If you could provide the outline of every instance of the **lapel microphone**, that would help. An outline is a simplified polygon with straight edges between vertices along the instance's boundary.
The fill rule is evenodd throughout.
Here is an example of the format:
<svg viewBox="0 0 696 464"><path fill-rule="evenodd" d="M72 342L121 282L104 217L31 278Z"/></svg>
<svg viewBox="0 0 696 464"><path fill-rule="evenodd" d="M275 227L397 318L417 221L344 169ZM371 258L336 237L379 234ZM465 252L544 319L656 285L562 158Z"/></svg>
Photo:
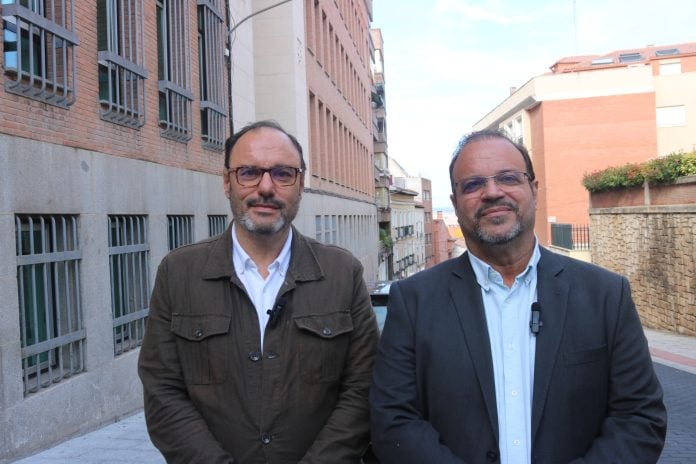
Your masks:
<svg viewBox="0 0 696 464"><path fill-rule="evenodd" d="M538 302L534 302L531 306L531 311L530 328L533 335L536 336L540 333L540 329L544 325L540 318L541 314L541 307Z"/></svg>
<svg viewBox="0 0 696 464"><path fill-rule="evenodd" d="M281 296L278 300L273 308L268 310L267 313L269 315L269 319L267 325L271 328L275 327L277 323L280 313L288 301L286 296Z"/></svg>

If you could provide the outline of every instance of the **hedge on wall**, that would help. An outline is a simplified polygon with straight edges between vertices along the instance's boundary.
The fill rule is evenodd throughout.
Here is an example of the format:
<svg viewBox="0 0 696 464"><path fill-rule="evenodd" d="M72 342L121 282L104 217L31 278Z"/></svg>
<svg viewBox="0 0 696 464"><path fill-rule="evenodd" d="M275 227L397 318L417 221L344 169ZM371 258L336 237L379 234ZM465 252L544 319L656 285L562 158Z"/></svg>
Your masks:
<svg viewBox="0 0 696 464"><path fill-rule="evenodd" d="M674 153L662 158L653 159L641 164L627 164L623 166L609 168L599 171L584 174L582 182L584 187L590 192L594 193L607 190L636 187L641 186L646 180L649 185L657 185L672 184L680 177L692 175L696 175L696 151L688 153Z"/></svg>

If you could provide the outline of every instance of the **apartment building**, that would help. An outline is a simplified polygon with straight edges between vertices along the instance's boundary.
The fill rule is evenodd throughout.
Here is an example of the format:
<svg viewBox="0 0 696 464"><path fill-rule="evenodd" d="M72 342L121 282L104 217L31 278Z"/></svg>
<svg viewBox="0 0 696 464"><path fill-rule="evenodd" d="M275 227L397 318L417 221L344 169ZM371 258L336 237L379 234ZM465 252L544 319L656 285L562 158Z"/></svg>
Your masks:
<svg viewBox="0 0 696 464"><path fill-rule="evenodd" d="M547 245L551 242L550 223L588 224L589 197L581 182L583 174L609 167L639 162L681 151L692 151L696 146L696 42L613 51L605 54L562 58L552 65L549 73L534 77L518 89L513 88L507 98L475 124L474 129L501 128L529 148L540 184L536 231L541 243Z"/></svg>
<svg viewBox="0 0 696 464"><path fill-rule="evenodd" d="M416 208L421 209L422 223L415 226L418 231L418 251L416 255L417 271L430 267L435 264L435 254L433 238L432 191L432 187L431 180L420 176L411 176L396 159L391 159L391 168L392 181L395 186L402 189L407 189L416 192L414 203Z"/></svg>
<svg viewBox="0 0 696 464"><path fill-rule="evenodd" d="M373 85L371 65L373 47L370 32L370 23L372 19L372 0L341 1L321 0L304 0L304 6L304 62L306 78L305 99L297 105L307 109L306 117L308 146L308 173L306 178L307 196L312 198L303 204L300 213L314 218L316 238L348 248L363 263L365 281L377 281L379 240L377 210L375 202L372 94ZM332 231L327 237L327 224Z"/></svg>
<svg viewBox="0 0 696 464"><path fill-rule="evenodd" d="M223 145L229 131L225 57L226 13L224 0L189 1L185 0L56 0L50 1L0 0L3 36L0 46L0 294L0 459L29 452L133 411L142 405L142 388L136 374L136 362L148 311L153 276L162 257L172 248L222 232L229 220L229 206L222 192Z"/></svg>
<svg viewBox="0 0 696 464"><path fill-rule="evenodd" d="M387 281L394 279L392 242L391 231L391 206L389 189L393 181L389 169L389 161L387 135L387 121L384 56L384 46L382 34L380 29L371 29L372 42L374 47L372 72L374 85L372 91L373 127L374 166L375 201L376 201L380 239L379 254L378 281Z"/></svg>

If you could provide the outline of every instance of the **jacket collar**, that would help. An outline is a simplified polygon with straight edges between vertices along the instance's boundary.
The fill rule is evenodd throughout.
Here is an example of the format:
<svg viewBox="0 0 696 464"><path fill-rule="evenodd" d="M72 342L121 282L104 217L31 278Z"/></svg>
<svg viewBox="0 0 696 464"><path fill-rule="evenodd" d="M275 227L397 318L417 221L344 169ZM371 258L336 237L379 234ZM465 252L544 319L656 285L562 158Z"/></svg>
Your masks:
<svg viewBox="0 0 696 464"><path fill-rule="evenodd" d="M324 274L308 238L301 234L293 225L293 231L292 235L290 265L287 273L294 281L309 281L321 279ZM231 255L232 251L231 232L232 222L224 233L208 240L208 256L201 275L204 280L211 280L236 277L232 264Z"/></svg>

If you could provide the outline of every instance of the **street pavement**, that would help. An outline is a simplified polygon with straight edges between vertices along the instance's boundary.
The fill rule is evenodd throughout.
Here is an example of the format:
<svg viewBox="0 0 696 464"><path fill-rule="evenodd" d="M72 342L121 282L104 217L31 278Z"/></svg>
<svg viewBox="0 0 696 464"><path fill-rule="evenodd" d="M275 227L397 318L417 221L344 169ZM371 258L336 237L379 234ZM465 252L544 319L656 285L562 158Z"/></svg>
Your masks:
<svg viewBox="0 0 696 464"><path fill-rule="evenodd" d="M647 329L646 333L655 365L655 369L664 389L664 396L669 418L666 444L658 464L696 464L696 338ZM142 410L134 415L81 436L73 438L32 456L16 461L15 464L163 464L165 460L152 444L147 434Z"/></svg>

